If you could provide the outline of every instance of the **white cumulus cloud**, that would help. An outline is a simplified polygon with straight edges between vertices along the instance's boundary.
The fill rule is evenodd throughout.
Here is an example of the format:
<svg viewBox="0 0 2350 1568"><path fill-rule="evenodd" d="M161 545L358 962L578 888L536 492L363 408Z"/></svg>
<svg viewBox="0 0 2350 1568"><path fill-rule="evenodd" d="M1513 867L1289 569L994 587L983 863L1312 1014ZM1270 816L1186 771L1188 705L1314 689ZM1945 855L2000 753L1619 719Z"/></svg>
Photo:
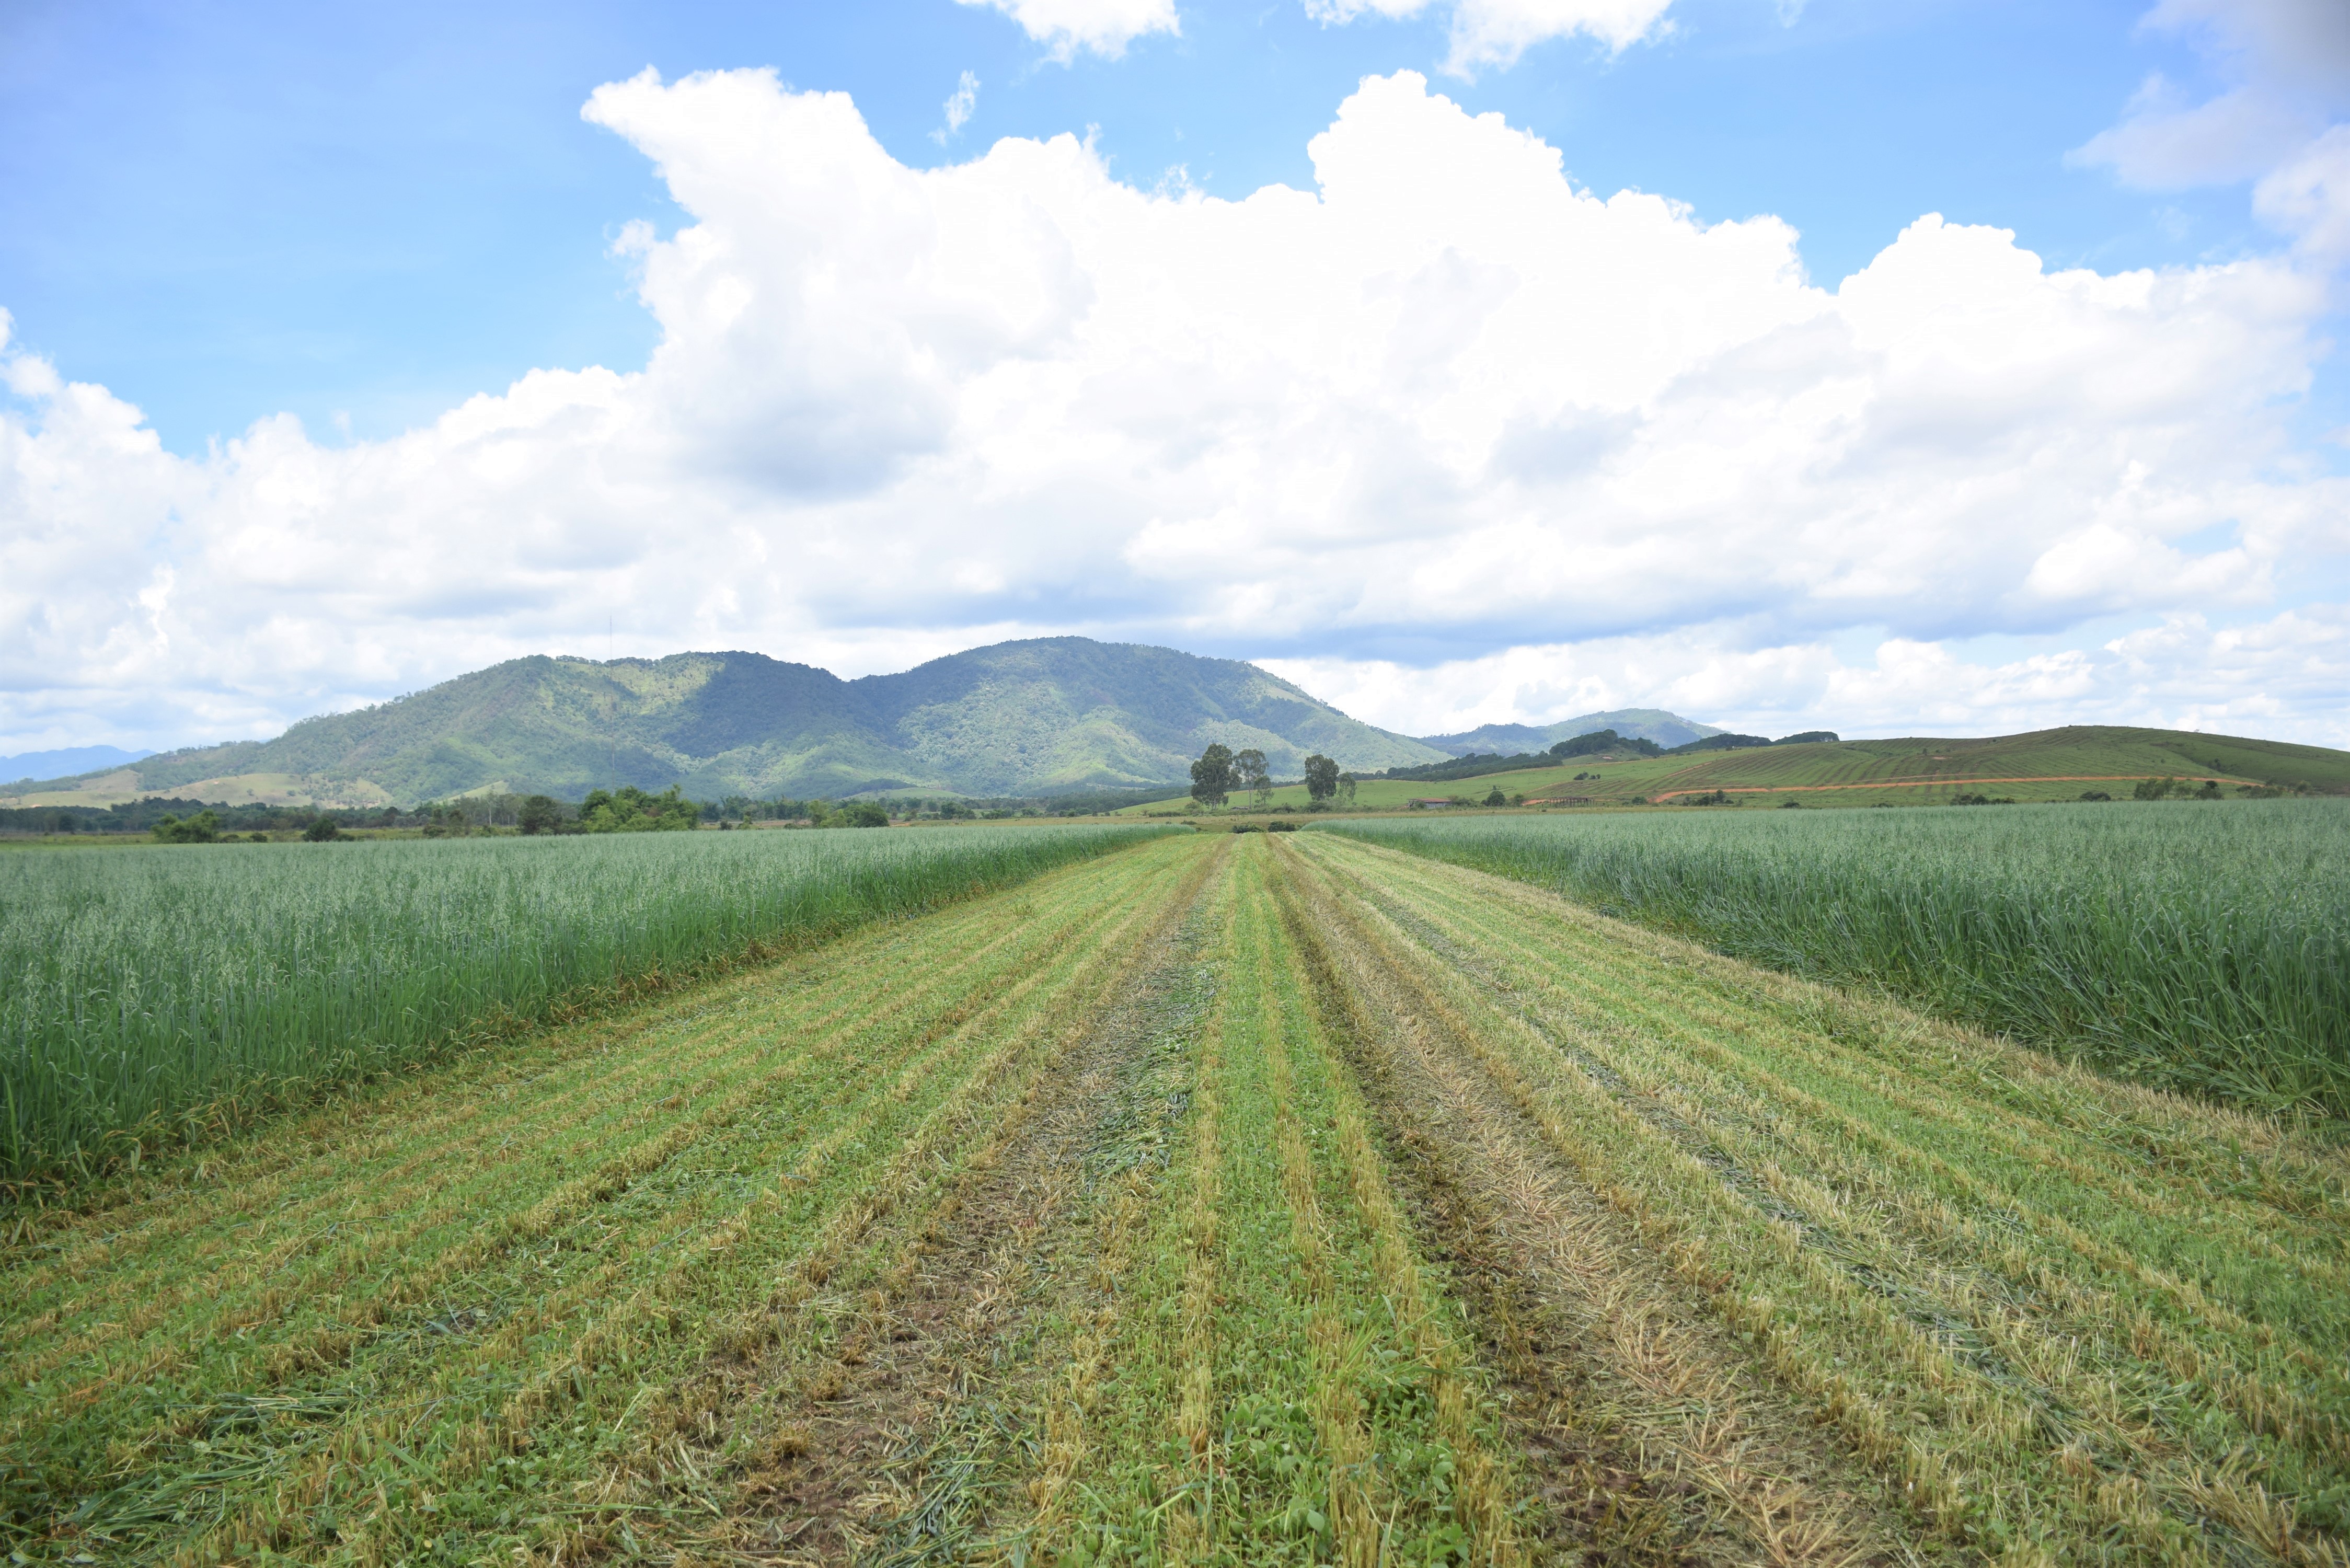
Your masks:
<svg viewBox="0 0 2350 1568"><path fill-rule="evenodd" d="M1052 58L1069 63L1080 50L1089 50L1109 58L1118 58L1135 39L1155 32L1180 34L1180 19L1173 0L958 0L963 5L990 6L1012 17L1033 40L1045 45Z"/></svg>
<svg viewBox="0 0 2350 1568"><path fill-rule="evenodd" d="M641 225L623 236L660 342L641 369L542 369L393 440L324 446L283 415L192 459L166 453L134 408L1 342L0 737L178 742L248 733L529 651L600 652L608 617L629 652L747 647L862 673L1005 636L1066 630L1282 660L1372 720L1415 729L1658 701L1711 718L1775 713L1846 729L2251 714L2270 733L2335 733L2350 490L2293 446L2288 420L2322 350L2323 280L2293 256L2111 275L2047 268L2003 231L1921 218L1832 289L1806 277L1794 231L1774 217L1708 225L1661 196L1576 189L1555 150L1493 115L1471 116L1411 73L1367 79L1310 146L1315 189L1265 188L1238 202L1120 184L1079 139L1004 140L967 163L920 171L892 159L843 94L789 92L762 71L609 84L584 110L650 159L691 221L665 240ZM1988 632L2046 639L2095 617L2166 629L2012 668L1968 662L1947 645ZM1840 664L1831 647L1856 628L1881 628L1874 666Z"/></svg>

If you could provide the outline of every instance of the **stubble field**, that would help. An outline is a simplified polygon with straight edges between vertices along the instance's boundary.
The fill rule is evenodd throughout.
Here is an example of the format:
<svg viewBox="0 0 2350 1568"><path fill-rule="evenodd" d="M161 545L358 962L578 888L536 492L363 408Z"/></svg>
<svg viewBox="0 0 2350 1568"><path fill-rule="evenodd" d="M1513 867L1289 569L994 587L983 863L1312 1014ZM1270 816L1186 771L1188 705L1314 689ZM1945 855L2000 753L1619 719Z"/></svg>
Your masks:
<svg viewBox="0 0 2350 1568"><path fill-rule="evenodd" d="M1596 914L1540 888L1363 840L1320 834L1163 837L361 1094L228 1145L122 1176L67 1208L14 1212L0 1261L0 1520L26 1560L665 1563L2350 1563L2350 1161L2326 1134L2111 1081L1883 1002L1846 994Z"/></svg>

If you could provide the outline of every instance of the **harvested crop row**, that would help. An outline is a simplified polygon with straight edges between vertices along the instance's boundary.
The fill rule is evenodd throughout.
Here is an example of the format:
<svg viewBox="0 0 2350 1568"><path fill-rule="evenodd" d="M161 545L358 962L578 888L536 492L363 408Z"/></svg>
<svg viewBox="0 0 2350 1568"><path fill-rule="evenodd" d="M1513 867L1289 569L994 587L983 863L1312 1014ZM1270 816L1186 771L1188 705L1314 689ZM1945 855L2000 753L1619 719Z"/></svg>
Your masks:
<svg viewBox="0 0 2350 1568"><path fill-rule="evenodd" d="M1392 939L1323 875L1290 853L1281 880L1285 911L1338 1033L1367 1081L1429 1241L1449 1256L1503 1379L1505 1430L1530 1469L1541 1501L1530 1521L1543 1547L1558 1555L1594 1551L1611 1562L1838 1563L1875 1552L1896 1530L1874 1514L1865 1480L1831 1454L1783 1402L1755 1397L1752 1359L1731 1338L1675 1310L1670 1275L1645 1261L1630 1229L1544 1154L1538 1130L1443 1044L1461 1020Z"/></svg>
<svg viewBox="0 0 2350 1568"><path fill-rule="evenodd" d="M1218 970L1216 1004L1199 1044L1191 1137L1150 1211L1125 1312L1107 1343L1117 1379L1093 1396L1068 1478L1047 1488L1033 1539L1039 1553L1064 1563L1184 1561L1243 1564L1522 1560L1509 1501L1517 1490L1495 1441L1489 1396L1438 1285L1417 1259L1367 1135L1361 1104L1326 1033L1266 880L1272 849L1259 839L1233 851L1233 875L1219 894L1227 921L1222 943L1206 955Z"/></svg>
<svg viewBox="0 0 2350 1568"><path fill-rule="evenodd" d="M901 1540L918 1561L975 1536L1011 1459L1004 1442L1014 1406L1032 1399L1044 1371L1028 1320L1093 1272L1087 1186L1131 1172L1134 1157L1164 1136L1154 1059L1191 1014L1188 915L1217 861L1211 853L1172 866L1149 929L1093 982L1101 1004L1066 1014L1054 1040L951 1153L924 1168L920 1187L899 1194L850 1246L811 1251L769 1322L727 1337L701 1369L660 1395L638 1450L614 1466L604 1491L618 1501L582 1533L639 1551L847 1557L883 1538Z"/></svg>
<svg viewBox="0 0 2350 1568"><path fill-rule="evenodd" d="M605 1024L558 1033L504 1064L449 1075L441 1090L476 1107L454 1117L411 1092L390 1093L297 1138L313 1158L289 1163L255 1143L265 1203L244 1203L238 1154L209 1162L220 1196L191 1224L167 1200L186 1176L18 1250L11 1273L46 1282L11 1297L0 1440L12 1458L0 1513L18 1536L208 1561L256 1547L395 1556L428 1544L471 1558L546 1540L596 1506L574 1490L640 1445L640 1423L718 1334L737 1340L775 1318L813 1258L851 1248L894 1193L912 1199L991 1125L1076 1022L1103 1003L1106 977L1156 929L1183 844L1154 843L924 921L848 939L805 964L740 977L649 1010L634 1032Z"/></svg>
<svg viewBox="0 0 2350 1568"><path fill-rule="evenodd" d="M1448 1021L1430 1036L1465 1085L1486 1085L1538 1131L1559 1173L1606 1199L1670 1266L1681 1293L1752 1345L1783 1395L1812 1410L1953 1546L2078 1559L2330 1562L2344 1535L2345 1391L2340 1359L2345 1162L2237 1116L2114 1085L1880 1005L1856 1002L1597 918L1523 886L1329 836L1313 836L1301 851L1342 892L1352 920Z"/></svg>

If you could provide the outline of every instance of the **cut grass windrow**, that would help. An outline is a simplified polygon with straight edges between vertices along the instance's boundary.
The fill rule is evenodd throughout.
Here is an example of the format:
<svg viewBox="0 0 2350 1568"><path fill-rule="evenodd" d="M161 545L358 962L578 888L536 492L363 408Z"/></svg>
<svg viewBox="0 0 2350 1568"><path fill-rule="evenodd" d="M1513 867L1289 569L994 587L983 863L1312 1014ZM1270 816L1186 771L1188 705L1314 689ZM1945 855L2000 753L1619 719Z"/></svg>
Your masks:
<svg viewBox="0 0 2350 1568"><path fill-rule="evenodd" d="M2116 1161L2161 1188L2165 1144L2227 1137L2241 1119L2068 1074L2018 1052L1620 927L1519 886L1326 838L1305 846L1450 1010L1448 1033L1580 1179L1624 1213L1724 1321L1754 1341L1776 1374L1956 1542L2007 1553L2327 1563L2343 1550L2338 1240L2324 1244L2342 1189L2340 1161L2303 1147L2274 1160L2239 1137L2236 1204L2282 1187L2276 1228L2302 1246L2241 1250L2210 1239L2214 1197L2192 1227L2112 1179ZM2043 1092L2057 1076L2074 1093L2067 1103ZM1863 1164L1902 1179L1862 1184Z"/></svg>
<svg viewBox="0 0 2350 1568"><path fill-rule="evenodd" d="M1516 1563L1513 1482L1495 1442L1489 1397L1440 1293L1413 1253L1365 1134L1360 1105L1322 1027L1267 881L1271 850L1259 839L1232 851L1232 876L1211 896L1225 924L1222 940L1202 955L1217 971L1215 1007L1201 1034L1191 1137L1153 1205L1108 1357L1120 1375L1092 1398L1076 1461L1038 1517L1035 1546L1054 1562L1238 1563Z"/></svg>
<svg viewBox="0 0 2350 1568"><path fill-rule="evenodd" d="M788 1285L796 1261L841 1244L976 1124L1057 1027L1087 1007L1107 955L1139 939L1166 892L1169 845L1152 844L920 923L849 939L805 966L740 977L650 1011L636 1033L604 1023L552 1037L514 1072L475 1071L443 1091L495 1105L496 1156L406 1090L343 1113L343 1137L314 1133L315 1163L276 1163L271 1201L259 1215L224 1199L207 1224L172 1225L162 1206L103 1212L46 1239L19 1266L72 1258L38 1300L14 1299L0 1422L9 1454L37 1459L7 1473L5 1516L24 1541L109 1542L200 1562L265 1543L285 1551L495 1552L543 1538L611 1452L625 1451L668 1366ZM161 1316L125 1334L110 1328L151 1275L182 1269L202 1259L203 1289L164 1293ZM334 1237L279 1254L267 1225L286 1211ZM402 1113L421 1113L439 1158L421 1163L401 1140ZM263 1394L294 1412L256 1423L242 1414ZM240 1184L234 1154L207 1176L232 1192ZM142 1212L158 1221L152 1243L133 1223Z"/></svg>
<svg viewBox="0 0 2350 1568"><path fill-rule="evenodd" d="M1739 1349L1670 1315L1670 1280L1642 1267L1638 1250L1601 1206L1580 1200L1542 1154L1536 1131L1431 1039L1449 1013L1373 925L1350 909L1326 879L1291 853L1284 881L1285 912L1335 1023L1366 1073L1407 1177L1415 1180L1431 1241L1450 1251L1494 1357L1511 1386L1505 1432L1534 1469L1545 1505L1534 1522L1554 1552L1595 1552L1608 1561L1841 1563L1858 1559L1871 1543L1840 1516L1853 1508L1852 1476L1817 1455L1818 1443L1780 1410L1735 1391L1752 1377Z"/></svg>

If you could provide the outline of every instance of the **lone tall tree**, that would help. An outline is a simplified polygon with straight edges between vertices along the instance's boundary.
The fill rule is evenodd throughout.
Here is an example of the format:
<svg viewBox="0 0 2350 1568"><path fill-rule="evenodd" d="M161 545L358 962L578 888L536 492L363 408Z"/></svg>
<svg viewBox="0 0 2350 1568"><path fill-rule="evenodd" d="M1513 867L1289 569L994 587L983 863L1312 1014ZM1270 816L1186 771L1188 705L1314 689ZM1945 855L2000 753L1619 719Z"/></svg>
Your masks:
<svg viewBox="0 0 2350 1568"><path fill-rule="evenodd" d="M1318 804L1326 803L1337 793L1338 785L1338 768L1334 760L1317 753L1306 758L1304 766L1305 783L1311 803Z"/></svg>
<svg viewBox="0 0 2350 1568"><path fill-rule="evenodd" d="M1254 804L1261 808L1270 801L1271 784L1267 763L1263 752L1254 748L1246 748L1235 753L1232 759L1232 772L1236 785L1251 792L1255 798Z"/></svg>
<svg viewBox="0 0 2350 1568"><path fill-rule="evenodd" d="M1191 767L1192 781L1191 795L1203 805L1213 807L1224 805L1234 784L1233 753L1221 743L1211 743Z"/></svg>

